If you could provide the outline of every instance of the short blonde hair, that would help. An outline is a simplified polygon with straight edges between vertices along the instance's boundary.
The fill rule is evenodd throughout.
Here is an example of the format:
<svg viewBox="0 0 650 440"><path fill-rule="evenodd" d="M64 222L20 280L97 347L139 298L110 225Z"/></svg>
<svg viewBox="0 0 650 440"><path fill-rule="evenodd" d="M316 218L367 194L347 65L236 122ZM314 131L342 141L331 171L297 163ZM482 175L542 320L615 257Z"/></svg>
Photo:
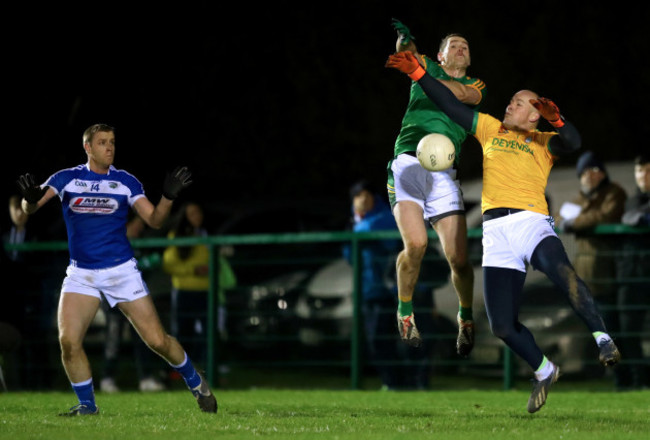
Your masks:
<svg viewBox="0 0 650 440"><path fill-rule="evenodd" d="M95 124L86 129L83 134L83 144L91 143L94 136L97 132L114 132L115 130L113 127L106 124Z"/></svg>

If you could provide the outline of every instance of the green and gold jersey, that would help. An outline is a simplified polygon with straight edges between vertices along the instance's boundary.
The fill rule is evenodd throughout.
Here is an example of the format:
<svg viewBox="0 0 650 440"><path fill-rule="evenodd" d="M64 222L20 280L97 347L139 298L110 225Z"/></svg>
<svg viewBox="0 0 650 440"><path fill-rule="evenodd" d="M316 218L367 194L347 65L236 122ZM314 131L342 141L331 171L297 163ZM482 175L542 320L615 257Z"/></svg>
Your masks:
<svg viewBox="0 0 650 440"><path fill-rule="evenodd" d="M395 145L394 156L406 152L414 152L421 138L430 133L438 133L443 134L450 138L456 147L456 161L459 161L461 145L468 134L460 126L449 119L426 95L417 82L412 82L409 101ZM477 111L486 94L486 86L481 80L467 76L460 78L454 78L448 75L439 64L423 55L426 72L436 79L453 80L474 88L482 95L478 105L469 106Z"/></svg>
<svg viewBox="0 0 650 440"><path fill-rule="evenodd" d="M498 119L483 113L475 112L472 134L482 146L483 156L482 212L494 208L510 208L526 210L549 215L545 192L549 174L556 158L550 151L548 147L551 137L558 134L554 132L543 132L539 131L523 132L507 130Z"/></svg>

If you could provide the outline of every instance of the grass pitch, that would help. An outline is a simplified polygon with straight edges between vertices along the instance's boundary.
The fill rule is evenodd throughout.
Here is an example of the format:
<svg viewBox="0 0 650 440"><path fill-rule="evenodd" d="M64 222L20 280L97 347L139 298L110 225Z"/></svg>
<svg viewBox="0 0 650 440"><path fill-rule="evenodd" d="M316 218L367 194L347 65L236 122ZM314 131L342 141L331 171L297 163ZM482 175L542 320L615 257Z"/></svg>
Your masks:
<svg viewBox="0 0 650 440"><path fill-rule="evenodd" d="M189 391L172 391L157 393L124 392L110 395L96 394L101 415L71 418L56 416L77 402L72 392L25 392L0 394L0 440L41 439L48 440L153 439L243 439L258 438L281 439L455 439L590 439L634 439L647 438L650 431L650 391L639 391L626 393L552 390L544 408L532 415L525 412L529 391L486 391L482 390L407 392L306 390L280 390L261 389L238 391L229 390L217 391L219 410L218 415L201 413Z"/></svg>

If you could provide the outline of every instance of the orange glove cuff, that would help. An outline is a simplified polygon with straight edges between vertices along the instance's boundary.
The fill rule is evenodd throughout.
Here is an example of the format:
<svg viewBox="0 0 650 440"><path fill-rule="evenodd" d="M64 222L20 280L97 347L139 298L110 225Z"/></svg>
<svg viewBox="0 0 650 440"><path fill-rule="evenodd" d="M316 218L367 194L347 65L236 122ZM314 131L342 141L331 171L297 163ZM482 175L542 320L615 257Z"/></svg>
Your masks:
<svg viewBox="0 0 650 440"><path fill-rule="evenodd" d="M549 122L552 126L556 128L560 128L564 126L565 125L564 121L561 117L554 121L549 121Z"/></svg>
<svg viewBox="0 0 650 440"><path fill-rule="evenodd" d="M425 74L427 72L422 68L419 64L415 71L407 75L414 81L417 81L422 78Z"/></svg>

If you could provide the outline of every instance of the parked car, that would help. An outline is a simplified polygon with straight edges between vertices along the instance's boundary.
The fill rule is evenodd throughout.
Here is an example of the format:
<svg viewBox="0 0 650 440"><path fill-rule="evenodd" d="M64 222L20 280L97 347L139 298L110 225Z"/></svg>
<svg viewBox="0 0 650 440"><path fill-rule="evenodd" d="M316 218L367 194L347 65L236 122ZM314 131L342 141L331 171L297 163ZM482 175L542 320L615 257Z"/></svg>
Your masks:
<svg viewBox="0 0 650 440"><path fill-rule="evenodd" d="M236 310L245 310L243 317L233 321L234 330L245 349L271 351L276 355L280 353L285 360L292 356L284 350L289 346L301 356L311 359L330 360L349 359L354 315L353 294L353 267L341 256L324 263L314 270L296 270L247 287L244 292L238 293L240 306L235 306ZM455 317L449 318L437 313L434 318L435 326L451 337L437 344L437 357L446 358L455 350ZM442 279L433 277L422 284L433 290L447 283L448 267L444 261ZM389 289L395 289L394 274L387 273L384 281ZM440 262L431 264L440 270ZM387 266L394 266L393 262L387 260ZM390 336L398 337L397 332Z"/></svg>
<svg viewBox="0 0 650 440"><path fill-rule="evenodd" d="M309 278L322 267L340 256L341 243L261 243L237 244L232 246L233 254L230 261L238 280L238 287L228 292L229 328L230 342L238 356L252 359L263 354L266 358L286 361L296 356L295 352L300 343L298 339L299 319L296 315L295 308ZM345 229L349 220L347 202L336 200L312 200L304 201L288 200L286 201L260 202L248 201L241 207L233 209L231 215L214 228L214 235L245 236L253 234L265 236L314 232L340 231Z"/></svg>
<svg viewBox="0 0 650 440"><path fill-rule="evenodd" d="M340 257L338 246L329 244L316 250L307 245L301 249L305 258L284 266L264 263L254 266L255 271L264 272L240 296L248 317L235 324L253 349L262 348L283 356L317 356L348 355L346 343L352 329L352 268ZM520 319L532 332L545 354L561 365L564 373L585 376L596 376L604 372L597 362L597 349L583 323L575 314L566 300L542 273L529 269L524 289L525 297ZM477 343L469 359L461 362L448 347L455 342L455 319L458 308L458 301L451 282L435 288L436 310L444 324L442 333L447 339L440 356L445 360L457 362L464 368L478 374L502 374L505 345L491 334L482 297L483 278L481 265L482 245L479 235L469 240L470 257L474 268L475 288L474 316L476 325ZM553 209L558 207L579 189L574 167L555 168L550 175L547 195ZM468 225L472 230L480 229L480 195L482 186L480 180L463 182L463 193L466 200ZM634 187L631 163L608 164L609 175L631 192ZM570 258L573 258L573 235L563 233L560 237L564 243ZM530 375L529 367L515 357L516 372L524 378ZM260 249L270 261L279 259L276 251ZM439 244L434 240L431 245L440 251ZM288 348L294 354L287 354Z"/></svg>

